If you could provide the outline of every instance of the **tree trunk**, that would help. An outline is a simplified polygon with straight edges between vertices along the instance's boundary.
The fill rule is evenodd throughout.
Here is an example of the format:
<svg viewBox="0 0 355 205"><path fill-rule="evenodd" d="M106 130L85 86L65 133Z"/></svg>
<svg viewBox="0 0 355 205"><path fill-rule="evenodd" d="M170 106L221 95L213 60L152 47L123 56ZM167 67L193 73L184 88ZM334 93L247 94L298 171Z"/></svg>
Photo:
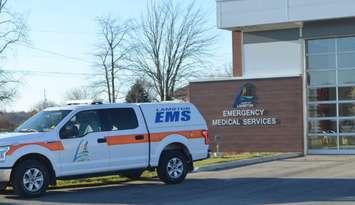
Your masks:
<svg viewBox="0 0 355 205"><path fill-rule="evenodd" d="M108 98L110 104L112 102L111 95L110 85L109 74L107 67L105 69L105 75L107 90Z"/></svg>
<svg viewBox="0 0 355 205"><path fill-rule="evenodd" d="M112 103L115 103L116 101L115 86L115 70L114 55L114 50L115 49L111 48L111 78L112 94Z"/></svg>

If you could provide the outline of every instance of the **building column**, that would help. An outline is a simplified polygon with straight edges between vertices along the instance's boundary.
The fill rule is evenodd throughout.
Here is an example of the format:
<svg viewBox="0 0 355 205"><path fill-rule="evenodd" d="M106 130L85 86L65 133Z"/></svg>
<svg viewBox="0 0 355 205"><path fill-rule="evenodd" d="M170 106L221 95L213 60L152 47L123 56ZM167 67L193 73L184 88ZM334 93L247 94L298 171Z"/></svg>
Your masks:
<svg viewBox="0 0 355 205"><path fill-rule="evenodd" d="M240 31L232 31L232 42L233 46L232 51L233 49L233 76L236 77L242 77L243 73L242 72L242 32Z"/></svg>

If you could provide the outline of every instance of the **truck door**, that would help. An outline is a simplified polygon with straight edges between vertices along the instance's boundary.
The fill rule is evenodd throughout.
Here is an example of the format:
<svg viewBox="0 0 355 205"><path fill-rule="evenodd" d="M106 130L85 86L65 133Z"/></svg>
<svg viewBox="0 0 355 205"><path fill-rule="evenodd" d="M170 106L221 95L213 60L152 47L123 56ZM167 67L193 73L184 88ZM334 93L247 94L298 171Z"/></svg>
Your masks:
<svg viewBox="0 0 355 205"><path fill-rule="evenodd" d="M109 152L106 144L104 140L104 134L102 131L102 122L98 110L89 110L85 111L81 111L77 113L61 128L60 137L64 146L64 150L61 156L61 167L62 175L72 175L90 173L98 172L106 170L109 165Z"/></svg>
<svg viewBox="0 0 355 205"><path fill-rule="evenodd" d="M101 110L104 114L107 120L106 125L105 139L107 144L110 156L110 165L111 169L116 170L140 168L146 167L148 166L149 152L149 140L147 131L143 117L141 112L138 106L126 106Z"/></svg>

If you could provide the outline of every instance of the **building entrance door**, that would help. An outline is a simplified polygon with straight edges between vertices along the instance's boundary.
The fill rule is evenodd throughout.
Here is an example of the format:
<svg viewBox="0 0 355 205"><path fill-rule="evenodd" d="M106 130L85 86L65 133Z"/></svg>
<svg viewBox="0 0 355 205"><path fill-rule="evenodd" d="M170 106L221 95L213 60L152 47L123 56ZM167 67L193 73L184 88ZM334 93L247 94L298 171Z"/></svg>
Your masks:
<svg viewBox="0 0 355 205"><path fill-rule="evenodd" d="M355 37L346 37L344 38L335 38L311 40L306 40L307 76L307 118L308 126L307 130L308 144L308 150L309 154L355 154Z"/></svg>

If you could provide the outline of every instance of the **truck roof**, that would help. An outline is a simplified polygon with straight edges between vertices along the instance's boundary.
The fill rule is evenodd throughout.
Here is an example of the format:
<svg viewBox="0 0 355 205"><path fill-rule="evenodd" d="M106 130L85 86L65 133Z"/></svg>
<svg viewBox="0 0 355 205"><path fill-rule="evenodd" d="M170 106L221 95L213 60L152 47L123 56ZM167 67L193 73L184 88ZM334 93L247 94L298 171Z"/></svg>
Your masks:
<svg viewBox="0 0 355 205"><path fill-rule="evenodd" d="M139 103L111 103L91 104L77 104L61 106L50 107L43 110L45 111L64 110L85 110L99 108L113 108L117 107L130 106L151 105L178 104L191 104L187 102L171 101L161 101L163 102L159 102Z"/></svg>

